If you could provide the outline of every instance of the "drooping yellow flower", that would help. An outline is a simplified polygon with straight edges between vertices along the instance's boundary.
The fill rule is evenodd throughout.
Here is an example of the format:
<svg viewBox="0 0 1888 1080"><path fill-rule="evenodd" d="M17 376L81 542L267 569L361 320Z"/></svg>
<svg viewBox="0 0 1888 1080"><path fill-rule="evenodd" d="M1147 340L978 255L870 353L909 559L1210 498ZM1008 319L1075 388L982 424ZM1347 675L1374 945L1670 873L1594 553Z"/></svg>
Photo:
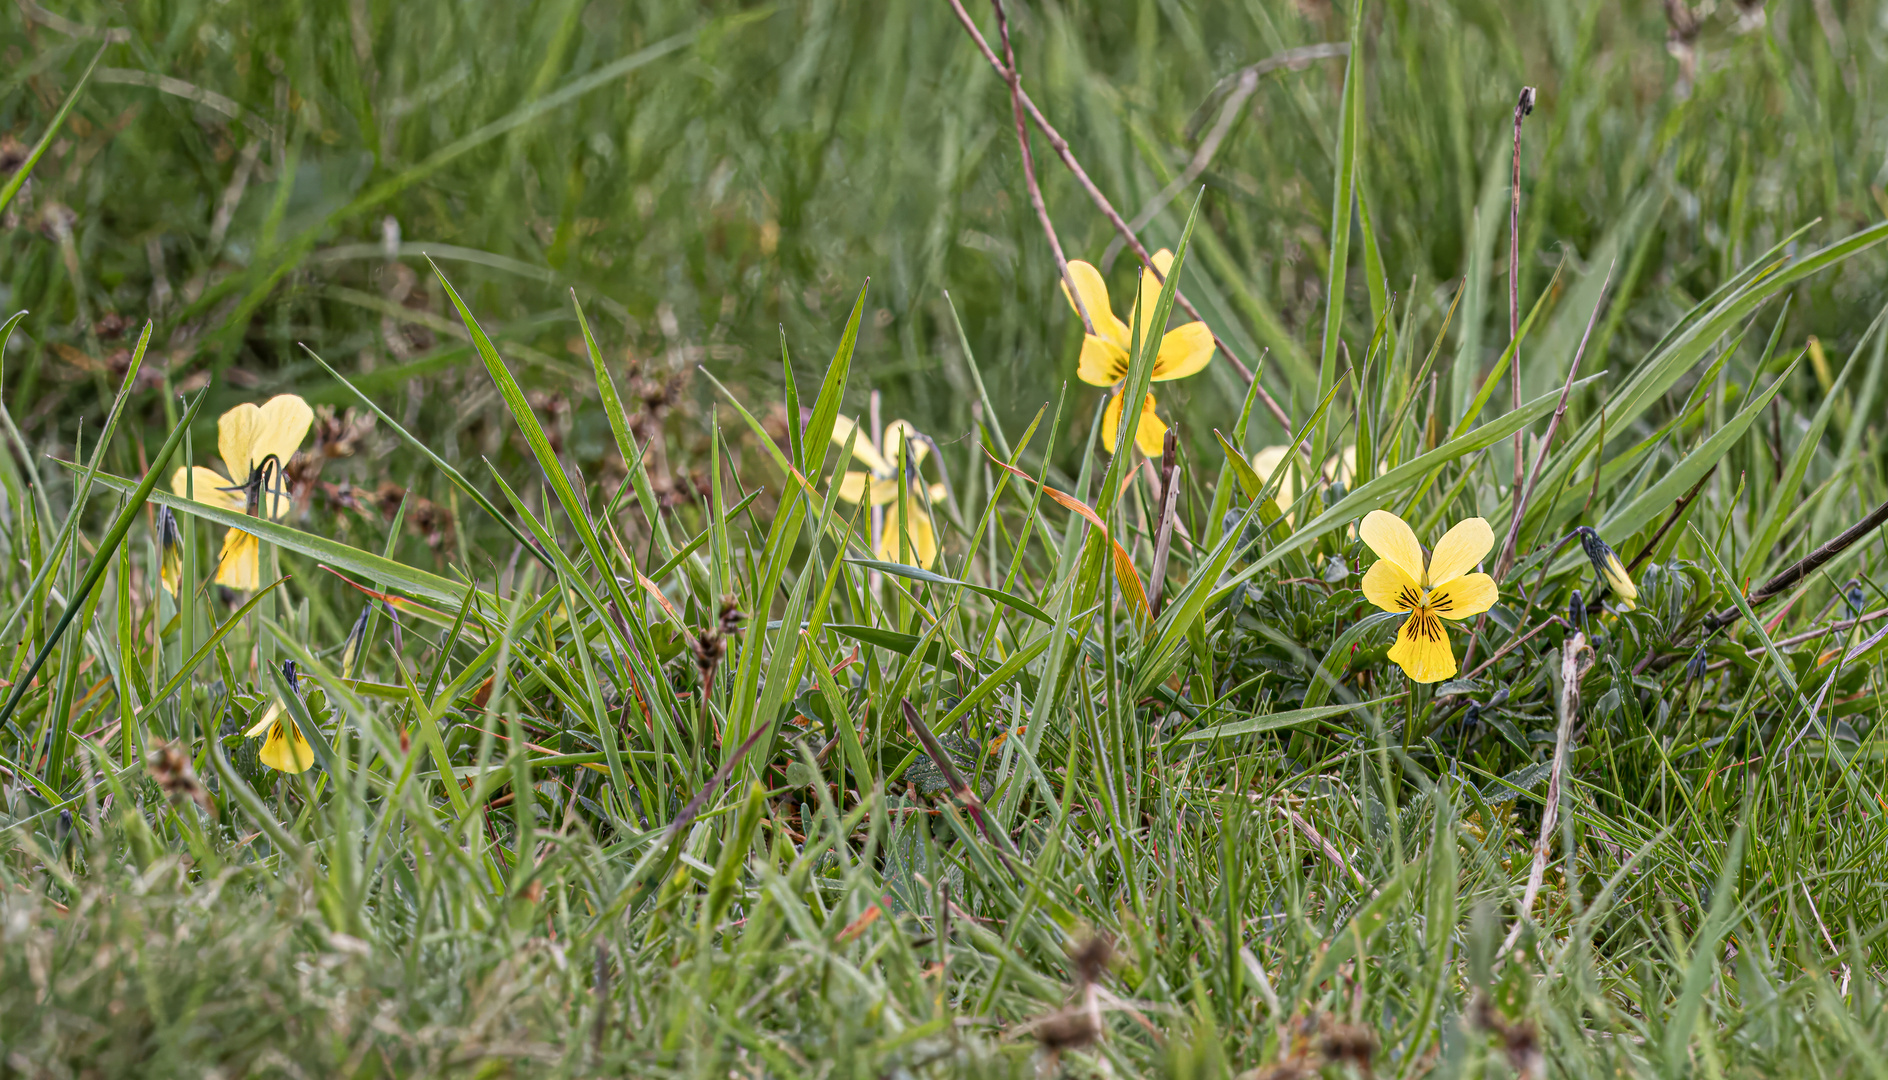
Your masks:
<svg viewBox="0 0 1888 1080"><path fill-rule="evenodd" d="M1632 611L1636 608L1637 590L1620 558L1590 526L1579 526L1574 529L1581 542L1583 551L1599 575L1611 589L1616 607L1622 611Z"/></svg>
<svg viewBox="0 0 1888 1080"><path fill-rule="evenodd" d="M1252 464L1261 482L1269 480L1274 471L1283 463L1286 471L1280 482L1274 497L1281 511L1288 511L1297 496L1297 464L1290 446L1274 445L1262 448L1253 455ZM1326 461L1322 472L1326 480L1351 486L1356 476L1356 451L1354 446L1345 446L1340 453L1331 455Z"/></svg>
<svg viewBox="0 0 1888 1080"><path fill-rule="evenodd" d="M314 412L300 396L278 395L260 406L248 402L226 412L218 421L218 447L228 478L206 467L179 468L172 479L173 493L207 504L274 519L286 518L292 503L282 471L309 431ZM259 540L253 535L233 527L226 533L215 582L235 590L255 590L259 584Z"/></svg>
<svg viewBox="0 0 1888 1080"><path fill-rule="evenodd" d="M1498 588L1490 575L1471 571L1491 550L1494 540L1491 526L1481 517L1462 520L1443 536L1425 564L1422 548L1409 525L1394 514L1379 509L1365 516L1358 531L1362 539L1380 558L1365 574L1361 587L1368 601L1389 612L1409 612L1388 655L1414 682L1433 683L1452 677L1458 669L1442 620L1464 620L1489 610L1498 598Z"/></svg>
<svg viewBox="0 0 1888 1080"><path fill-rule="evenodd" d="M183 563L180 530L173 513L169 507L159 507L156 518L157 545L159 554L159 576L162 586L175 597L180 597Z"/></svg>
<svg viewBox="0 0 1888 1080"><path fill-rule="evenodd" d="M341 679L351 679L358 664L365 643L368 627L373 610L372 603L365 605L345 640L340 662Z"/></svg>
<svg viewBox="0 0 1888 1080"><path fill-rule="evenodd" d="M1107 288L1097 268L1077 259L1068 263L1069 276L1093 325L1093 332L1085 335L1077 376L1091 385L1115 388L1103 416L1103 443L1112 453L1124 406L1121 383L1127 375L1133 338L1132 329L1112 313ZM1197 373L1211 360L1215 346L1212 333L1204 323L1195 321L1178 326L1163 335L1151 377L1156 382L1175 380ZM1129 318L1138 325L1143 343L1154 333L1152 310L1173 262L1172 252L1163 248L1152 257L1160 276L1143 267L1140 295ZM1148 393L1137 421L1134 441L1144 454L1154 458L1162 453L1166 426L1155 414L1155 396ZM1066 281L1062 289L1068 297Z"/></svg>
<svg viewBox="0 0 1888 1080"><path fill-rule="evenodd" d="M314 757L311 745L279 701L271 703L259 722L244 733L246 737L267 736L259 756L264 766L286 773L302 773L312 766Z"/></svg>
<svg viewBox="0 0 1888 1080"><path fill-rule="evenodd" d="M890 562L902 561L928 569L936 558L938 547L927 506L946 497L946 488L941 482L925 486L918 468L929 452L929 442L919 437L916 427L906 420L895 420L885 428L881 446L874 445L862 429L853 442L856 423L842 416L836 420L831 439L838 446L852 442L852 457L870 471L849 470L839 481L838 497L855 504L868 499L871 506L890 506L877 550L880 559ZM908 488L907 498L899 499L898 477L900 457L909 455L905 465ZM900 559L900 535L907 535L911 558Z"/></svg>

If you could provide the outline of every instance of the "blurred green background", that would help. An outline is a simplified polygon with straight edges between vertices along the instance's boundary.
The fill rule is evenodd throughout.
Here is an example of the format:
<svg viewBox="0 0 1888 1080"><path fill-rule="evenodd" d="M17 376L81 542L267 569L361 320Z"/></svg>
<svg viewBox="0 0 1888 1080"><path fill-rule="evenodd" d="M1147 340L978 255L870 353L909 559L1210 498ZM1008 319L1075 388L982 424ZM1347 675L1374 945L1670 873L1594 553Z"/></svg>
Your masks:
<svg viewBox="0 0 1888 1080"><path fill-rule="evenodd" d="M698 363L755 400L777 399L781 333L814 379L862 282L872 279L855 387L883 390L886 419L906 414L946 443L970 430L968 385L945 295L953 300L997 403L1023 421L1074 377L1080 334L1025 193L1007 93L943 0L743 4L575 0L496 4L316 0L294 3L80 2L49 9L21 0L0 12L0 155L11 169L103 43L96 79L0 233L0 307L32 310L4 360L6 402L35 447L62 454L120 373L138 322L155 319L154 357L173 389L215 380L210 409L291 388L318 402L351 400L296 348L306 342L452 458L504 451L495 401L424 261L436 259L525 376L579 468L610 470L614 451L572 344L574 289L615 361L665 407L705 401ZM1460 285L1463 298L1440 357L1444 412L1472 389L1506 340L1507 158L1514 96L1524 82L1540 89L1525 135L1521 257L1523 308L1567 265L1526 355L1529 396L1557 385L1608 268L1615 291L1586 366L1619 376L1681 312L1799 225L1813 247L1881 215L1884 126L1868 91L1888 70L1879 10L1836 0L1781 0L1764 7L1430 0L1369 6L1364 191L1389 290L1426 344ZM1345 40L1348 10L1320 0L1056 0L1012 12L1025 85L1123 216L1146 219L1149 248L1175 240L1196 186L1205 190L1200 246L1184 287L1247 364L1267 349L1266 386L1298 416L1312 396L1323 293L1341 55L1267 70L1242 109L1224 111L1242 70L1295 48ZM1885 256L1873 251L1798 291L1789 333L1818 332L1837 361L1879 304ZM1237 414L1244 383L1222 359L1191 380L1161 387L1162 410L1198 452ZM1103 262L1113 231L1040 137L1037 168L1069 256ZM1353 241L1346 344L1355 353L1371 334L1361 241ZM1102 393L1075 383L1073 402L1086 422ZM1786 397L1819 397L1808 366ZM1066 467L1086 432L1079 423L1057 453ZM1118 298L1132 279L1117 259L1109 274ZM1248 443L1281 441L1267 416ZM157 420L162 381L137 406ZM972 15L994 35L991 9L972 4ZM1732 363L1730 396L1751 378ZM1200 149L1227 122L1210 161Z"/></svg>

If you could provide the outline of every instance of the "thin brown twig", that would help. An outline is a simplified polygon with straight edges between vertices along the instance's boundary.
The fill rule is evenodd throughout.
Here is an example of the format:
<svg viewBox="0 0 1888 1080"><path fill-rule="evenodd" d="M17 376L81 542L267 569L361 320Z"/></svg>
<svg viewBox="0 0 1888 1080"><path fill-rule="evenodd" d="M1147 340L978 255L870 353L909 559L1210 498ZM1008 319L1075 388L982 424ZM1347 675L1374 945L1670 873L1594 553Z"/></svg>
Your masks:
<svg viewBox="0 0 1888 1080"><path fill-rule="evenodd" d="M1127 243L1144 266L1164 283L1164 276L1153 263L1152 258L1133 231L1074 156L1067 142L1047 119L1026 92L1018 88L1016 94L1032 121L1104 216ZM1001 78L1008 82L1008 69L989 44L959 0L949 0L955 13L988 62ZM1262 404L1287 431L1296 430L1289 416L1272 396L1261 385L1257 392ZM1255 380L1254 374L1215 332L1214 341L1217 348L1249 384ZM1184 294L1176 293L1176 302L1194 319L1204 323L1202 316ZM1301 452L1308 454L1308 450L1301 446Z"/></svg>
<svg viewBox="0 0 1888 1080"><path fill-rule="evenodd" d="M1464 678L1472 680L1503 657L1531 639L1549 626L1557 624L1566 625L1565 620L1557 615L1550 615L1542 622L1538 624L1521 636L1504 645L1486 660L1468 673Z"/></svg>
<svg viewBox="0 0 1888 1080"><path fill-rule="evenodd" d="M1514 924L1497 953L1498 958L1507 956L1518 941L1540 891L1558 817L1573 722L1578 708L1580 679L1593 661L1583 633L1575 631L1563 648L1562 681L1558 703L1559 713L1555 751L1551 766L1539 837L1535 846L1528 880ZM1582 663L1582 651L1588 654Z"/></svg>
<svg viewBox="0 0 1888 1080"><path fill-rule="evenodd" d="M1256 92L1263 76L1277 70L1301 70L1317 60L1349 56L1349 44L1344 42L1328 42L1286 50L1248 66L1221 80L1220 87L1232 82L1216 121L1181 174L1146 202L1129 224L1129 228L1136 232L1143 228L1209 166L1242 110ZM1105 271L1126 243L1118 234L1105 249L1100 264Z"/></svg>
<svg viewBox="0 0 1888 1080"><path fill-rule="evenodd" d="M1780 650L1832 633L1836 633L1888 617L1888 607L1778 640L1774 643ZM1747 657L1753 660L1769 651L1764 647L1758 646L1745 651ZM1732 662L1726 659L1713 662L1706 667L1708 671L1721 670Z"/></svg>
<svg viewBox="0 0 1888 1080"><path fill-rule="evenodd" d="M1747 601L1753 609L1788 589L1856 542L1888 521L1888 501L1884 501L1858 523L1810 553L1796 563L1775 575L1747 597ZM1707 625L1713 628L1721 627L1734 621L1740 614L1737 606L1731 606L1706 619Z"/></svg>
<svg viewBox="0 0 1888 1080"><path fill-rule="evenodd" d="M1526 509L1538 483L1544 460L1567 410L1571 389L1577 377L1588 342L1604 300L1615 263L1609 269L1572 362L1555 410L1524 485L1517 483L1517 497L1510 525L1497 565L1496 580L1504 579L1514 563L1519 532Z"/></svg>
<svg viewBox="0 0 1888 1080"><path fill-rule="evenodd" d="M1522 407L1521 358L1519 343L1519 238L1518 234L1520 191L1521 137L1524 118L1532 112L1535 93L1532 87L1522 86L1514 109L1513 126L1509 280L1512 407L1517 411ZM1525 461L1525 433L1517 428L1513 438L1514 464L1512 494L1514 509L1509 544L1518 532L1522 510ZM1503 577L1511 562L1511 553L1506 546L1498 567L1496 579Z"/></svg>
<svg viewBox="0 0 1888 1080"><path fill-rule="evenodd" d="M1277 808L1296 828L1321 849L1325 856L1336 865L1349 873L1359 887L1368 888L1368 884L1364 877L1352 866L1338 849L1321 835L1313 825L1281 801L1275 804Z"/></svg>
<svg viewBox="0 0 1888 1080"><path fill-rule="evenodd" d="M1014 57L1007 16L1002 0L991 0L997 19L1007 67L1006 80L1009 87L1014 123L1019 145L1027 190L1033 207L1048 240L1067 293L1083 323L1086 334L1094 335L1096 325L1070 274L1065 253L1042 194L1037 177L1021 101L1020 71Z"/></svg>
<svg viewBox="0 0 1888 1080"><path fill-rule="evenodd" d="M1604 449L1606 442L1606 406L1602 403L1599 408L1599 421L1598 438L1594 450L1595 462L1592 487L1582 510L1582 517L1589 513L1599 491L1601 474L1604 462Z"/></svg>
<svg viewBox="0 0 1888 1080"><path fill-rule="evenodd" d="M1717 466L1715 462L1693 487L1675 503L1665 520L1650 540L1635 556L1627 566L1627 575L1631 576L1638 568L1656 549L1670 529L1674 526L1714 473Z"/></svg>

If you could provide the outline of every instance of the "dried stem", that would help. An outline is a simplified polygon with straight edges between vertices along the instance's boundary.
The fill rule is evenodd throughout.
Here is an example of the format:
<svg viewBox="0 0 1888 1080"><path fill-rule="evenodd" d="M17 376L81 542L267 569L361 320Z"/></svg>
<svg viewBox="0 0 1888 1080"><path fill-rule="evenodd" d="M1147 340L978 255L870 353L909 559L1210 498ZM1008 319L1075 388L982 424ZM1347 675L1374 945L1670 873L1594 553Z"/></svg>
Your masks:
<svg viewBox="0 0 1888 1080"><path fill-rule="evenodd" d="M1815 550L1796 563L1771 578L1746 598L1753 609L1788 589L1856 542L1888 521L1888 502L1883 502L1861 521ZM1740 616L1734 605L1706 619L1706 627L1715 628L1727 625Z"/></svg>
<svg viewBox="0 0 1888 1080"><path fill-rule="evenodd" d="M1136 232L1143 228L1209 166L1240 113L1256 91L1262 78L1274 70L1301 70L1317 60L1349 56L1348 42L1329 42L1286 50L1239 70L1221 81L1220 85L1232 84L1216 120L1182 173L1148 201L1129 224L1129 230ZM1126 243L1118 234L1104 251L1100 265L1106 270Z"/></svg>
<svg viewBox="0 0 1888 1080"><path fill-rule="evenodd" d="M1718 465L1714 464L1694 486L1674 504L1665 520L1650 540L1638 553L1627 566L1628 577L1635 572L1650 556L1669 531L1676 523L1689 505L1697 496L1714 473Z"/></svg>
<svg viewBox="0 0 1888 1080"><path fill-rule="evenodd" d="M1497 563L1496 580L1504 579L1514 563L1517 553L1518 535L1526 509L1538 482L1544 460L1567 410L1571 389L1575 381L1600 310L1603 305L1613 266L1609 264L1609 269L1570 367L1554 412L1524 484L1516 483L1517 495L1509 529Z"/></svg>
<svg viewBox="0 0 1888 1080"><path fill-rule="evenodd" d="M992 0L1002 43L1006 68L1005 77L1009 87L1014 123L1019 145L1027 190L1040 223L1048 240L1067 293L1081 317L1086 334L1095 334L1095 323L1071 277L1065 253L1049 213L1038 182L1021 99L1020 70L1015 60L1006 11L1002 0Z"/></svg>
<svg viewBox="0 0 1888 1080"><path fill-rule="evenodd" d="M1498 958L1507 956L1518 941L1542 885L1549 852L1557 823L1573 722L1578 709L1580 680L1592 659L1584 635L1576 630L1564 644L1562 656L1562 680L1558 704L1560 715L1539 837L1534 849L1532 864L1520 908L1513 926L1497 953ZM1584 650L1588 654L1583 665L1581 654Z"/></svg>
<svg viewBox="0 0 1888 1080"><path fill-rule="evenodd" d="M1519 222L1521 139L1523 120L1533 109L1535 90L1525 85L1521 90L1513 113L1513 148L1512 159L1509 281L1511 363L1510 377L1513 409L1522 408L1521 357L1518 341L1519 323ZM1524 458L1524 432L1518 429L1513 436L1514 468L1512 495L1514 513L1509 535L1509 545L1518 531L1523 506ZM1496 576L1499 580L1511 563L1511 549L1504 546L1504 552ZM1566 401L1563 393L1562 409Z"/></svg>
<svg viewBox="0 0 1888 1080"><path fill-rule="evenodd" d="M1153 265L1152 258L1125 219L1119 214L1076 159L1065 140L1049 122L1026 92L1017 87L1013 94L1083 189L1145 267L1164 283L1164 275ZM991 47L959 0L950 0L953 10L992 68L1008 83L1010 70ZM1272 396L1261 385L1257 392L1262 404L1287 431L1296 430L1289 416ZM1238 358L1218 335L1214 334L1215 346L1248 384L1254 381L1254 374ZM1176 293L1175 299L1191 318L1204 322L1198 311L1183 294Z"/></svg>

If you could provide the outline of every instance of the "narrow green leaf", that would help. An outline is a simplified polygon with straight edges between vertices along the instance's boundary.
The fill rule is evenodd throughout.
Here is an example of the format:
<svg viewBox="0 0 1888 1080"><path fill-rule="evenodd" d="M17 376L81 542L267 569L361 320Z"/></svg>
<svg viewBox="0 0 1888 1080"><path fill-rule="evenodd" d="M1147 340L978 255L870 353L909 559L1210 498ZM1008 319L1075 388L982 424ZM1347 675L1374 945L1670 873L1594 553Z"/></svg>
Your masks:
<svg viewBox="0 0 1888 1080"><path fill-rule="evenodd" d="M965 588L1019 611L1045 624L1053 624L1055 619L1031 603L1008 592L951 578L907 564L868 559L848 558L846 562L862 566L890 575L937 585Z"/></svg>
<svg viewBox="0 0 1888 1080"><path fill-rule="evenodd" d="M0 211L4 211L30 177L37 163L52 143L87 86L92 75L112 41L108 38L99 48L78 81L69 92L40 138L28 153L24 161L16 167L7 181L0 189Z"/></svg>

